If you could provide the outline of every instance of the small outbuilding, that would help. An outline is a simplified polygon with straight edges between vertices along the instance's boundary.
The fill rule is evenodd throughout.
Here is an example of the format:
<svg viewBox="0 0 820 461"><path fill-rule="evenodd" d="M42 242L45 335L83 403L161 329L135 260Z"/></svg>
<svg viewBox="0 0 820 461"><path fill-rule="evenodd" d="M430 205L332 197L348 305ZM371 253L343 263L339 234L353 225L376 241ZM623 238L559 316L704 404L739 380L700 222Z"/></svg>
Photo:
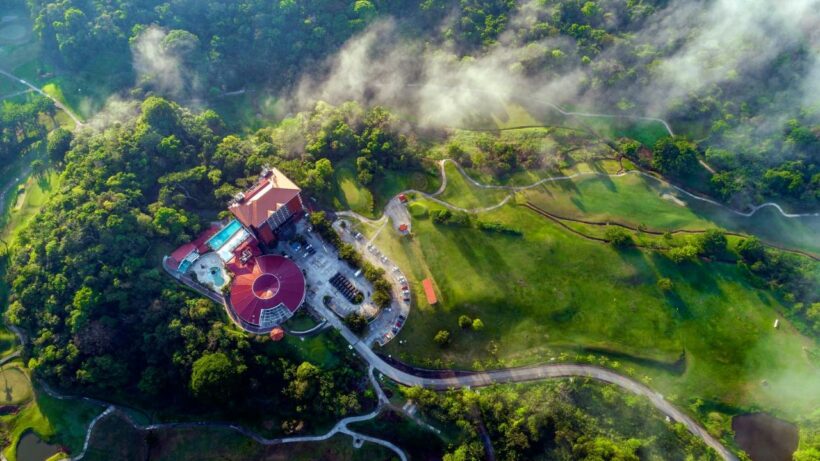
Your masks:
<svg viewBox="0 0 820 461"><path fill-rule="evenodd" d="M270 332L269 336L272 341L280 341L284 338L285 334L284 330L280 327L274 327Z"/></svg>

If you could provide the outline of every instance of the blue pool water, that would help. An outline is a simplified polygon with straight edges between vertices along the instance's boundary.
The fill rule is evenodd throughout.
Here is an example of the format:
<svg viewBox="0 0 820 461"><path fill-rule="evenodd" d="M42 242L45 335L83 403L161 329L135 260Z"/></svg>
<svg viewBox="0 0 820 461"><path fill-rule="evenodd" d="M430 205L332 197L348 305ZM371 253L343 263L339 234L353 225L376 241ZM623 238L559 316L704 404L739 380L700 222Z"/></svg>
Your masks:
<svg viewBox="0 0 820 461"><path fill-rule="evenodd" d="M182 273L186 272L191 265L191 262L187 260L184 260L179 266L178 270L181 274Z"/></svg>
<svg viewBox="0 0 820 461"><path fill-rule="evenodd" d="M211 273L213 282L216 287L220 287L224 285L225 284L225 280L222 274L222 273L221 269L214 267L215 268L211 268Z"/></svg>
<svg viewBox="0 0 820 461"><path fill-rule="evenodd" d="M207 245L213 250L217 250L223 246L233 235L241 229L241 225L238 221L234 219L226 226L208 240Z"/></svg>

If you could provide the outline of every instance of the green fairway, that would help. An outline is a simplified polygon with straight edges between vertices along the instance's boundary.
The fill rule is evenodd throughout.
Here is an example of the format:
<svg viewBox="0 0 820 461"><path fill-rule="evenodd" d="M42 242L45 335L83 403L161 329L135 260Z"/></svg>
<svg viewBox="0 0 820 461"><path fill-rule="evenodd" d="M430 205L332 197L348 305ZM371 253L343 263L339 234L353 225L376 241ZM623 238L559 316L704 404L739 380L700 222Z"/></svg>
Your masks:
<svg viewBox="0 0 820 461"><path fill-rule="evenodd" d="M432 192L439 188L441 180L438 167L431 164L426 166L424 170L417 170L406 172L390 170L385 170L383 179L375 180L371 187L374 195L376 209L376 214L380 214L387 202L396 195L401 192L411 189L427 192Z"/></svg>
<svg viewBox="0 0 820 461"><path fill-rule="evenodd" d="M723 207L694 199L655 179L635 174L617 177L589 176L543 184L526 192L525 198L543 209L559 216L601 222L611 221L636 226L643 225L651 229L663 231L682 229L700 229L720 227L730 231L752 234L774 244L820 253L820 242L816 237L820 231L820 217L786 218L772 208L763 208L751 217L740 216Z"/></svg>
<svg viewBox="0 0 820 461"><path fill-rule="evenodd" d="M462 207L468 209L474 209L493 206L497 204L509 195L509 191L493 189L482 189L472 184L463 176L452 162L448 162L444 165L447 177L447 186L442 194L436 197L457 207Z"/></svg>
<svg viewBox="0 0 820 461"><path fill-rule="evenodd" d="M333 203L335 208L345 210L350 210L369 217L374 217L374 201L372 193L357 180L355 165L351 162L342 162L334 167L335 185L336 185L333 198Z"/></svg>
<svg viewBox="0 0 820 461"><path fill-rule="evenodd" d="M39 391L33 401L27 404L17 413L0 417L0 422L9 429L9 435L10 445L4 449L3 453L9 461L16 461L15 448L20 437L27 431L32 430L45 440L66 446L73 452L78 452L82 447L88 425L93 418L103 410L99 407L82 401L72 399L66 400L61 400L50 397L44 391Z"/></svg>
<svg viewBox="0 0 820 461"><path fill-rule="evenodd" d="M820 376L810 362L810 351L817 346L787 324L774 331L772 324L782 306L770 293L754 288L735 266L720 263L675 265L659 254L631 249L620 252L605 244L583 240L529 211L510 205L481 217L523 228L524 237L501 236L470 229L436 226L428 219L414 219L414 240L400 239L390 233L380 233L376 243L409 274L418 301L401 335L406 344L390 343L385 351L418 364L435 365L431 360L438 357L459 367L511 365L549 361L564 352L599 351L629 363L655 378L664 394L685 397L699 396L741 406L757 405L796 415L810 402L820 406L820 391L797 398L781 377L820 384ZM432 308L424 303L419 280L432 276L439 293L440 304ZM461 314L481 318L486 328L478 332L459 329L457 319ZM432 339L439 329L450 329L454 342L443 350ZM686 372L681 376L666 370L686 350ZM676 289L665 295L655 284L660 277L670 277ZM659 362L658 366L645 366L645 359ZM437 205L425 203L431 210Z"/></svg>
<svg viewBox="0 0 820 461"><path fill-rule="evenodd" d="M385 410L375 419L359 423L351 424L351 429L367 435L389 440L407 452L411 459L438 459L446 450L447 443L453 442L457 437L447 434L438 434L429 429L418 424L405 415L394 410Z"/></svg>
<svg viewBox="0 0 820 461"><path fill-rule="evenodd" d="M13 351L17 344L17 339L15 335L9 330L4 327L5 326L0 326L0 358L4 357ZM0 290L0 295L5 296L5 290Z"/></svg>
<svg viewBox="0 0 820 461"><path fill-rule="evenodd" d="M15 364L3 366L0 375L0 385L2 385L2 392L0 395L0 405L17 405L31 398L32 393L31 384L27 375L19 368Z"/></svg>
<svg viewBox="0 0 820 461"><path fill-rule="evenodd" d="M27 191L19 209L10 210L4 218L5 225L0 233L0 238L7 242L11 242L22 227L23 228L35 216L46 202L49 196L56 191L59 186L59 177L55 172L51 172L40 178L31 177L25 182Z"/></svg>

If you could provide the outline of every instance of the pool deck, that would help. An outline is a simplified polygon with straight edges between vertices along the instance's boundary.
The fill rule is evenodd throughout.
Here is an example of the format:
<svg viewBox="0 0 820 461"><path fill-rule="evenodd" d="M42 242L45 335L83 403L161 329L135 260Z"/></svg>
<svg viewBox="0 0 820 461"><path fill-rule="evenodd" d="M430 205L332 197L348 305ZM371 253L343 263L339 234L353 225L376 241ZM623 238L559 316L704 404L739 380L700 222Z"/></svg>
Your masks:
<svg viewBox="0 0 820 461"><path fill-rule="evenodd" d="M222 260L216 252L208 252L196 260L191 266L188 272L196 274L196 279L203 284L212 288L219 293L225 284L227 284L229 277L227 273ZM216 282L220 281L211 274L212 269L218 270L217 277L221 276L221 284Z"/></svg>

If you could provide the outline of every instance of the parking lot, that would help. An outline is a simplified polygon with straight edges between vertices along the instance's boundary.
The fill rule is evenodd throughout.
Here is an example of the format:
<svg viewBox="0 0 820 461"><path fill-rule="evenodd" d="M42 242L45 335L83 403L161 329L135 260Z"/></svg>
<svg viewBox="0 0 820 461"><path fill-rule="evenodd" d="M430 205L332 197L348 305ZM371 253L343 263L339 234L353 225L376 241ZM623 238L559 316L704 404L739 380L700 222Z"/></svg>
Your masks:
<svg viewBox="0 0 820 461"><path fill-rule="evenodd" d="M325 302L325 296L330 298L327 304L336 314L343 318L353 312L358 312L369 318L376 314L378 310L371 302L372 285L361 275L356 276L354 270L343 261L339 260L337 253L334 248L324 242L312 232L308 232L305 220L300 220L296 225L296 232L305 238L306 243L302 245L291 242L282 242L278 245L277 249L295 261L305 274L307 289L306 301L314 305ZM338 273L347 279L363 296L363 301L359 304L355 304L349 301L341 290L333 286L330 280Z"/></svg>
<svg viewBox="0 0 820 461"><path fill-rule="evenodd" d="M386 278L392 285L392 303L380 313L377 318L370 322L365 334L364 341L369 345L376 343L383 345L393 339L400 331L409 314L412 299L408 282L399 268L391 261L373 244L368 242L363 235L351 230L350 224L342 228L338 220L334 226L344 242L354 245L364 258L377 267L384 269Z"/></svg>

